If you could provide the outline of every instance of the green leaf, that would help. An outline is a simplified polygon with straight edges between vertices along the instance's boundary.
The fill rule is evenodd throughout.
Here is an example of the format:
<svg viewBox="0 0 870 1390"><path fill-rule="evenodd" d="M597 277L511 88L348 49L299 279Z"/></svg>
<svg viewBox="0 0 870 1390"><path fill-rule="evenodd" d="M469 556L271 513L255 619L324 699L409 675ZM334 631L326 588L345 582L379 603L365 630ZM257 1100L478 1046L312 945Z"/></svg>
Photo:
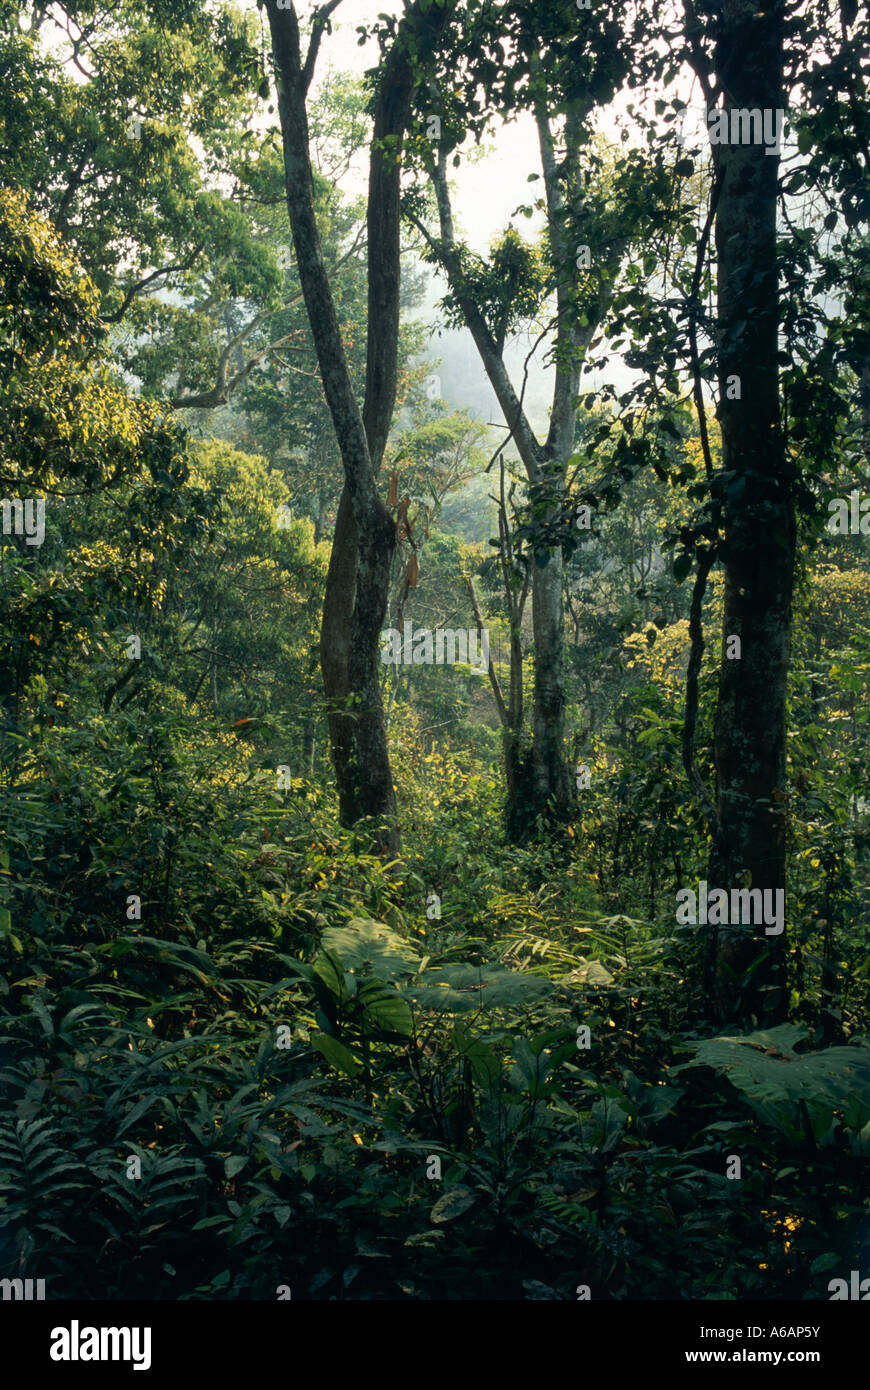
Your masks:
<svg viewBox="0 0 870 1390"><path fill-rule="evenodd" d="M489 1008L507 1008L532 1004L552 992L554 987L550 981L540 976L510 970L498 963L487 963L481 966L464 963L454 963L426 971L420 983L406 986L403 993L420 1008L463 1012Z"/></svg>
<svg viewBox="0 0 870 1390"><path fill-rule="evenodd" d="M828 1252L816 1258L810 1265L810 1272L815 1274L824 1272L837 1266L841 1262L841 1258L837 1253Z"/></svg>
<svg viewBox="0 0 870 1390"><path fill-rule="evenodd" d="M420 957L396 932L385 924L371 919L355 918L342 927L329 927L322 934L322 945L339 957L345 967L360 973L372 973L389 980L416 973L420 964Z"/></svg>
<svg viewBox="0 0 870 1390"><path fill-rule="evenodd" d="M501 1068L498 1057L491 1047L478 1038L474 1038L463 1025L456 1025L453 1029L451 1035L458 1052L470 1062L473 1080L483 1089L489 1090L501 1075Z"/></svg>
<svg viewBox="0 0 870 1390"><path fill-rule="evenodd" d="M590 960L581 966L579 970L574 972L572 978L580 978L585 983L603 987L613 984L614 980L613 976L599 960Z"/></svg>
<svg viewBox="0 0 870 1390"><path fill-rule="evenodd" d="M574 1034L567 1028L558 1028L535 1035L529 1039L529 1045L532 1052L537 1058L544 1049L552 1049L557 1043L562 1044L570 1042L573 1050L574 1044Z"/></svg>
<svg viewBox="0 0 870 1390"><path fill-rule="evenodd" d="M859 1044L828 1048L821 1052L799 1055L793 1050L796 1043L806 1039L806 1030L798 1025L787 1024L741 1036L722 1036L693 1044L694 1059L671 1069L672 1074L704 1065L725 1076L744 1096L754 1111L763 1119L793 1138L804 1135L804 1119L809 1119L818 1143L831 1143L835 1128L835 1112L839 1113L846 1128L858 1130L870 1120L870 1046Z"/></svg>
<svg viewBox="0 0 870 1390"><path fill-rule="evenodd" d="M348 992L345 984L342 963L331 952L324 950L318 956L313 965L314 973L341 1002L348 998Z"/></svg>
<svg viewBox="0 0 870 1390"><path fill-rule="evenodd" d="M455 1219L469 1209L476 1200L475 1194L467 1187L460 1185L443 1194L435 1204L430 1213L430 1221L435 1224L442 1224Z"/></svg>
<svg viewBox="0 0 870 1390"><path fill-rule="evenodd" d="M224 1164L225 1176L229 1179L233 1178L244 1168L248 1161L248 1155L231 1155L226 1159Z"/></svg>
<svg viewBox="0 0 870 1390"><path fill-rule="evenodd" d="M322 1033L316 1033L311 1036L311 1043L325 1058L331 1066L349 1076L353 1076L362 1070L362 1065L344 1045L330 1035Z"/></svg>
<svg viewBox="0 0 870 1390"><path fill-rule="evenodd" d="M166 941L143 935L137 935L133 937L117 937L117 943L126 942L133 946L137 953L152 956L162 963L189 974L201 984L214 988L212 981L205 972L210 971L213 976L215 969L214 963L208 955L183 943Z"/></svg>
<svg viewBox="0 0 870 1390"><path fill-rule="evenodd" d="M523 1280L523 1287L526 1292L526 1299L532 1301L562 1301L563 1296L555 1289L537 1280Z"/></svg>
<svg viewBox="0 0 870 1390"><path fill-rule="evenodd" d="M45 1034L49 1037L54 1036L54 1026L50 1016L44 1004L37 998L31 999L31 1008L38 1018Z"/></svg>
<svg viewBox="0 0 870 1390"><path fill-rule="evenodd" d="M413 1030L413 1018L409 1005L395 987L386 985L378 980L366 981L360 988L358 994L369 1021L383 1031L410 1037Z"/></svg>

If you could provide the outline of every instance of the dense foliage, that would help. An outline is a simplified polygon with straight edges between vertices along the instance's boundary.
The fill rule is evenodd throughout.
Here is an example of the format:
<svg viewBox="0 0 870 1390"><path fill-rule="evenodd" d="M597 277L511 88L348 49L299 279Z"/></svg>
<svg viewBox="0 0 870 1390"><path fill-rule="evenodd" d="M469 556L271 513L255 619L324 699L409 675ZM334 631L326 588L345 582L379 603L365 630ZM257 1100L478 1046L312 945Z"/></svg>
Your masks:
<svg viewBox="0 0 870 1390"><path fill-rule="evenodd" d="M870 564L866 534L834 535L820 524L822 502L866 483L867 414L845 426L835 412L866 390L866 206L855 193L845 152L833 168L852 198L850 295L813 360L787 370L795 443L812 461L801 522L789 702L788 1023L716 1030L705 1011L703 946L698 929L675 924L674 892L705 877L710 837L681 758L691 632L687 556L697 542L704 461L697 420L674 371L635 455L612 390L580 398L563 526L568 753L578 786L574 820L506 836L502 730L489 677L471 664L383 667L382 684L402 834L399 856L377 854L366 825L340 829L316 650L341 473L288 246L278 140L253 118L271 90L256 15L135 3L104 27L88 6L36 7L27 30L11 0L1 0L0 471L4 496L45 499L44 543L5 527L0 539L0 825L0 1277L45 1277L51 1299L275 1299L509 1299L827 1299L830 1277L870 1267L870 803L867 798ZM511 682L511 615L542 544L533 495L512 456L492 470L488 424L431 391L409 248L399 402L378 485L400 525L387 623L473 630L479 604L502 690ZM357 386L364 376L365 266L360 207L341 182L366 139L365 90L333 74L317 106L318 209ZM526 288L508 306L517 318L544 320L548 248L510 231L474 269L491 312L511 272ZM709 776L724 585L714 568L704 593L696 761ZM649 312L639 273L629 260L612 310L625 321ZM533 687L531 611L520 616L521 684ZM602 157L602 188L637 178L633 154L620 174ZM819 296L843 270L834 247L817 273ZM794 262L795 324L814 337L799 299ZM593 524L572 525L585 498Z"/></svg>

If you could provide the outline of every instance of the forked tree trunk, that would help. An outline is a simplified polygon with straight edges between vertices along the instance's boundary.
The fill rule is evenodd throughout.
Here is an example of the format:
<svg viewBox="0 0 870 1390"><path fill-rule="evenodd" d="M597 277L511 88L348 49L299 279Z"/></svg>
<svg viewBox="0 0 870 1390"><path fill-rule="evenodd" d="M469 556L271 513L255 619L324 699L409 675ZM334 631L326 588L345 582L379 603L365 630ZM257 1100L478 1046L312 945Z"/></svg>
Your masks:
<svg viewBox="0 0 870 1390"><path fill-rule="evenodd" d="M327 401L342 458L345 476L327 582L321 637L321 660L342 823L350 826L369 819L381 850L391 854L399 847L395 797L382 708L378 659L379 637L387 606L391 562L396 542L396 525L378 494L376 480L393 413L397 383L400 266L399 245L399 200L401 152L419 66L438 36L454 0L408 6L384 63L376 102L368 197L368 327L365 405L359 412L316 224L306 105L320 37L337 0L316 11L308 54L302 63L298 19L293 4L278 9L276 0L267 0L279 95L288 209L300 280Z"/></svg>
<svg viewBox="0 0 870 1390"><path fill-rule="evenodd" d="M440 148L432 159L430 172L439 214L440 241L436 244L418 219L415 223L437 254L454 293L531 484L545 487L548 505L545 524L561 513L567 488L568 462L573 453L579 364L606 313L629 238L620 235L598 251L599 285L595 303L578 309L576 283L576 249L566 231L570 211L579 226L580 187L562 187L545 75L536 67L537 95L534 105L540 147L550 239L557 270L556 284L557 314L553 395L547 439L539 442L504 364L504 343L497 340L465 278L456 240L447 179L447 152ZM534 640L534 689L532 719L532 778L508 778L508 824L515 828L510 837L525 839L539 815L552 824L572 819L576 811L576 792L565 752L564 607L562 589L563 564L561 546L551 546L545 566L534 565L531 579ZM583 137L581 111L568 109L562 140L566 149L565 167L578 166Z"/></svg>

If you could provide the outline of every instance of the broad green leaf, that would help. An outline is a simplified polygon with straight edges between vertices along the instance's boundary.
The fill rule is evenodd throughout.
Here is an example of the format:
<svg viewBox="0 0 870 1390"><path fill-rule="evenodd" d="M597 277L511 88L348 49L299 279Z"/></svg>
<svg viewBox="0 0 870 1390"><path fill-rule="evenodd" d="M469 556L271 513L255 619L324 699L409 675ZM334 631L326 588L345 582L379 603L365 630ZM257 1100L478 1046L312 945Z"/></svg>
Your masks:
<svg viewBox="0 0 870 1390"><path fill-rule="evenodd" d="M354 1076L362 1069L362 1065L344 1045L329 1034L317 1033L312 1035L311 1040L312 1046L316 1048L334 1068L349 1076Z"/></svg>
<svg viewBox="0 0 870 1390"><path fill-rule="evenodd" d="M394 987L385 985L379 979L363 983L357 993L364 1007L368 1020L381 1030L406 1036L410 1036L413 1030L413 1017L408 1003Z"/></svg>
<svg viewBox="0 0 870 1390"><path fill-rule="evenodd" d="M473 1080L484 1089L489 1090L501 1075L501 1068L498 1057L491 1047L478 1038L474 1038L463 1025L455 1025L451 1035L459 1053L470 1061Z"/></svg>
<svg viewBox="0 0 870 1390"><path fill-rule="evenodd" d="M705 1065L727 1077L762 1119L795 1138L804 1135L804 1118L809 1118L817 1141L825 1145L832 1140L836 1126L835 1112L842 1116L842 1123L849 1129L858 1130L870 1120L870 1046L862 1044L832 1047L816 1053L796 1054L794 1046L807 1037L805 1028L790 1023L741 1036L722 1036L693 1044L694 1059L671 1069L672 1074Z"/></svg>
<svg viewBox="0 0 870 1390"><path fill-rule="evenodd" d="M318 956L313 965L314 973L341 1002L348 998L348 993L344 978L344 972L340 962L330 951L324 950Z"/></svg>
<svg viewBox="0 0 870 1390"><path fill-rule="evenodd" d="M552 992L553 984L540 976L510 970L495 962L480 966L464 963L454 963L426 971L420 983L405 987L404 994L419 1008L463 1012L491 1008L512 1008L534 1003Z"/></svg>
<svg viewBox="0 0 870 1390"><path fill-rule="evenodd" d="M355 918L342 927L329 927L322 934L322 945L339 957L345 967L359 973L372 973L383 979L393 979L414 974L419 969L420 957L398 933L383 923L370 919Z"/></svg>
<svg viewBox="0 0 870 1390"><path fill-rule="evenodd" d="M469 1209L476 1200L475 1194L467 1187L460 1185L443 1194L435 1204L430 1213L430 1221L435 1224L442 1224L455 1219Z"/></svg>

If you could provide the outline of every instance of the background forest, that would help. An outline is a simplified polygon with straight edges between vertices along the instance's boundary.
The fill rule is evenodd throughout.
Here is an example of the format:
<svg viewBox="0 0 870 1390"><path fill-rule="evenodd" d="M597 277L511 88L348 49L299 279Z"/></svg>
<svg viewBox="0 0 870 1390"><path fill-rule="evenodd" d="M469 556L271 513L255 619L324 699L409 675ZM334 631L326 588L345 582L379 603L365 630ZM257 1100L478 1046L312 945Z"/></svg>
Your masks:
<svg viewBox="0 0 870 1390"><path fill-rule="evenodd" d="M170 0L0 3L0 827L0 1278L45 1278L49 1299L829 1299L833 1280L870 1275L870 793L870 456L870 20L847 0L663 4L411 0L385 14L351 0L314 9ZM535 136L513 216L486 248L464 224L456 181L508 148L515 121ZM704 884L786 891L781 934L680 922L676 894ZM492 665L383 662L383 632L488 631ZM702 108L783 108L782 148L708 142Z"/></svg>

